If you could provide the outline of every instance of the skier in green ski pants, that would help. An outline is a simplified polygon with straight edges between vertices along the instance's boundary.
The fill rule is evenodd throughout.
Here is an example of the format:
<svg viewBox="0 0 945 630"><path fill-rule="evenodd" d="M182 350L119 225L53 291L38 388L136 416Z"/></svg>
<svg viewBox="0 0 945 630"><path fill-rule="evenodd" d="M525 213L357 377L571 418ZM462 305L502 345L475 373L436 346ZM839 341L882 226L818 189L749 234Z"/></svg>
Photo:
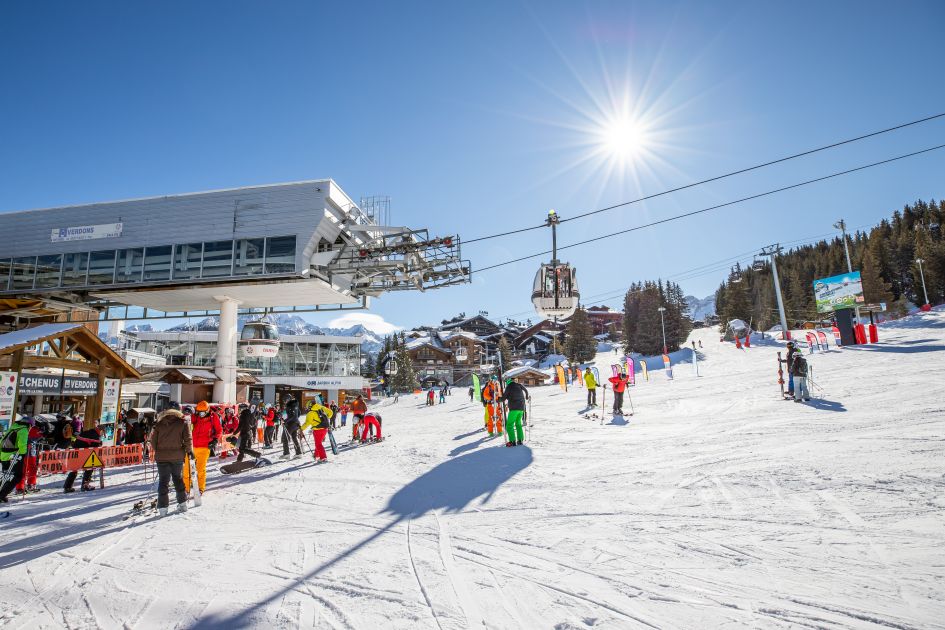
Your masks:
<svg viewBox="0 0 945 630"><path fill-rule="evenodd" d="M526 401L530 399L529 393L525 387L511 379L507 379L506 386L502 399L507 404L508 408L506 423L507 447L522 445L524 438L523 427L522 423L526 407Z"/></svg>

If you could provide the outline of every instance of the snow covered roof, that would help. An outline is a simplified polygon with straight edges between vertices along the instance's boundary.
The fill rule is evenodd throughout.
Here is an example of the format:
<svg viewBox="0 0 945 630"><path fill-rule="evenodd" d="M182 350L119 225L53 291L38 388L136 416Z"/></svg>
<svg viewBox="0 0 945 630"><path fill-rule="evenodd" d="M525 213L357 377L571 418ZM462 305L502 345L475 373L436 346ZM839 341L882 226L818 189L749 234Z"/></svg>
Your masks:
<svg viewBox="0 0 945 630"><path fill-rule="evenodd" d="M550 376L544 372L532 366L522 366L520 367L513 368L505 372L503 376L505 378L512 378L527 373L534 373L545 379L550 378Z"/></svg>
<svg viewBox="0 0 945 630"><path fill-rule="evenodd" d="M407 342L406 345L407 350L413 350L425 346L430 347L445 353L452 353L448 348L443 347L439 340L436 336L426 336L428 337L423 337Z"/></svg>
<svg viewBox="0 0 945 630"><path fill-rule="evenodd" d="M63 333L84 326L80 323L69 323L51 324L44 324L7 333L0 335L0 352L10 348L14 348L20 346L29 346L46 339L55 337Z"/></svg>
<svg viewBox="0 0 945 630"><path fill-rule="evenodd" d="M478 342L482 341L479 336L472 332L460 330L449 330L451 331L438 333L438 337L445 342L457 337L464 337L472 340Z"/></svg>

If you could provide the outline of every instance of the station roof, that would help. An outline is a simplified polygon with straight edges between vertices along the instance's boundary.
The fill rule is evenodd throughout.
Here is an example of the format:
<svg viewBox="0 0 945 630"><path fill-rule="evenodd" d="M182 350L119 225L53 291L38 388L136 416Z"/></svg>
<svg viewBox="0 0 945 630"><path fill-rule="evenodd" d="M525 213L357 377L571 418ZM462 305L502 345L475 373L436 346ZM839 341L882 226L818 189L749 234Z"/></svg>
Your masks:
<svg viewBox="0 0 945 630"><path fill-rule="evenodd" d="M47 343L59 357L27 356L28 367L42 367L42 363L58 363L60 367L82 371L84 366L97 371L102 363L107 363L108 367L105 371L109 377L128 378L138 378L141 374L112 349L84 324L78 323L48 323L7 333L0 335L0 356L11 355L20 350ZM88 365L67 358L73 351L87 360ZM54 344L58 339L58 346Z"/></svg>

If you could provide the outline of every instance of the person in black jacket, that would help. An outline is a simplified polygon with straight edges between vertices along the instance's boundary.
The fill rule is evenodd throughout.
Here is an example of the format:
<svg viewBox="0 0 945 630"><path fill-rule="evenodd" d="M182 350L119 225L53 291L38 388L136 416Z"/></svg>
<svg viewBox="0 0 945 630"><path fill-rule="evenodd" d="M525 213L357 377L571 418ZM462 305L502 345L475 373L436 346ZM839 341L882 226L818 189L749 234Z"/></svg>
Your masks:
<svg viewBox="0 0 945 630"><path fill-rule="evenodd" d="M236 462L241 462L247 453L257 459L262 455L259 452L252 449L253 442L253 438L256 433L256 417L247 405L243 403L239 405L240 410L237 434L239 439L238 448L238 453Z"/></svg>
<svg viewBox="0 0 945 630"><path fill-rule="evenodd" d="M300 423L299 418L299 409L298 404L290 394L286 400L285 406L286 418L283 427L282 437L283 451L282 459L289 459L289 439L293 441L296 453L295 458L301 457L302 451L299 440Z"/></svg>
<svg viewBox="0 0 945 630"><path fill-rule="evenodd" d="M101 437L97 428L93 426L82 430L75 439L73 444L73 448L91 448L101 446ZM90 468L83 471L81 491L93 491L92 478L94 469ZM75 491L73 486L77 476L77 471L71 471L66 478L64 488L64 493L70 493Z"/></svg>
<svg viewBox="0 0 945 630"><path fill-rule="evenodd" d="M530 395L525 387L511 379L507 379L505 390L501 398L507 405L508 409L506 423L507 447L522 445L524 438L522 423Z"/></svg>

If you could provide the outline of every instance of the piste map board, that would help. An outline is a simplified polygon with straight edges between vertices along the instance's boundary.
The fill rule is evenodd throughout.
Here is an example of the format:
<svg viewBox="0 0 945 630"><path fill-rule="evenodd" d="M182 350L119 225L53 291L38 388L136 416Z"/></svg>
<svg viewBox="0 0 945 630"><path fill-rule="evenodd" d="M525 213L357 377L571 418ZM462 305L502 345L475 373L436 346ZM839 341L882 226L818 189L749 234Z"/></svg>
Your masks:
<svg viewBox="0 0 945 630"><path fill-rule="evenodd" d="M857 305L865 303L860 272L855 272L838 275L816 280L813 283L816 304L818 313L829 313L839 309L852 308Z"/></svg>

